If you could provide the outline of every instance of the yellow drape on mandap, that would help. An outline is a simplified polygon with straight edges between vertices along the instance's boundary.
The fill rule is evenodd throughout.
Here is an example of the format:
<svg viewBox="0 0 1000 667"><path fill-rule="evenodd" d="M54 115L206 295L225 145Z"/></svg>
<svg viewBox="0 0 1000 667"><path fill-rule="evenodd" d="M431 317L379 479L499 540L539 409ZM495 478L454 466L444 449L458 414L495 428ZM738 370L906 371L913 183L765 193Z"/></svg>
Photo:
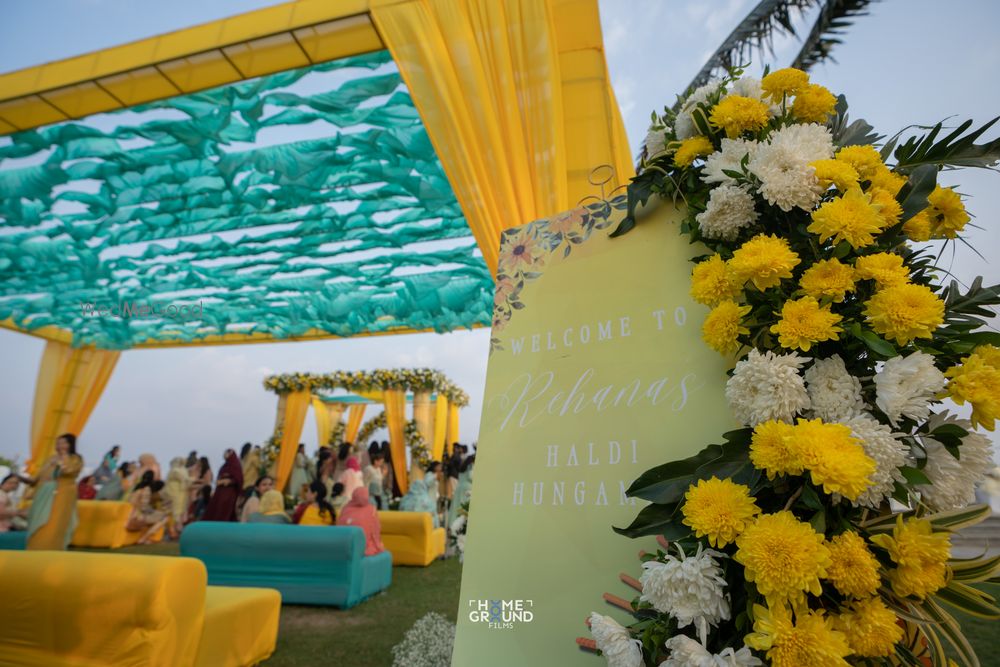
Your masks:
<svg viewBox="0 0 1000 667"><path fill-rule="evenodd" d="M311 394L307 391L296 391L280 397L279 401L277 419L283 430L277 462L275 468L276 488L283 491L290 476L305 420L311 400Z"/></svg>
<svg viewBox="0 0 1000 667"><path fill-rule="evenodd" d="M405 428L406 418L405 411L406 405L405 394L402 390L388 389L383 392L383 400L389 438L393 470L398 485L402 493L406 493L408 489L408 475L406 459Z"/></svg>
<svg viewBox="0 0 1000 667"><path fill-rule="evenodd" d="M44 350L36 383L31 430L31 458L28 464L29 474L35 474L54 451L55 439L58 435L67 432L79 435L85 426L103 391L120 356L120 351L101 350L93 348L73 348L67 343L48 341Z"/></svg>
<svg viewBox="0 0 1000 667"><path fill-rule="evenodd" d="M436 399L431 454L433 460L440 461L444 451L448 422L447 423L449 402L446 396L439 394Z"/></svg>
<svg viewBox="0 0 1000 667"><path fill-rule="evenodd" d="M448 452L451 453L453 444L459 442L459 406L454 404L449 404L448 409L448 426L446 440L446 447Z"/></svg>
<svg viewBox="0 0 1000 667"><path fill-rule="evenodd" d="M496 274L501 231L572 208L585 196L602 194L587 180L594 168L608 163L616 172L606 191L626 183L634 172L620 114L612 92L605 62L596 0L372 0L371 14L405 81L489 269Z"/></svg>
<svg viewBox="0 0 1000 667"><path fill-rule="evenodd" d="M350 405L344 439L345 442L357 444L355 442L363 420L367 405L361 403Z"/></svg>
<svg viewBox="0 0 1000 667"><path fill-rule="evenodd" d="M317 430L317 444L319 447L328 446L331 435L334 427L340 420L345 408L344 403L330 403L313 396L312 399L312 405L315 415Z"/></svg>
<svg viewBox="0 0 1000 667"><path fill-rule="evenodd" d="M431 391L415 391L413 394L413 405L412 407L413 419L419 432L428 446L432 445L433 433L433 421L434 411L431 401Z"/></svg>

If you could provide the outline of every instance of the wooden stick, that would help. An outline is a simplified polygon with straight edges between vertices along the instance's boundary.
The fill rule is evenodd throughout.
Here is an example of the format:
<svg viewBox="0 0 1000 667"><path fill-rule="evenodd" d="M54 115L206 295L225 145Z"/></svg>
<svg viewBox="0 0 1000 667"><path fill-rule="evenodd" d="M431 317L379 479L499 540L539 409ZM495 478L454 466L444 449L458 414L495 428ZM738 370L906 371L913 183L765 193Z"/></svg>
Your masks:
<svg viewBox="0 0 1000 667"><path fill-rule="evenodd" d="M609 593L604 593L603 597L605 601L630 613L635 613L630 603L619 597Z"/></svg>
<svg viewBox="0 0 1000 667"><path fill-rule="evenodd" d="M658 535L656 539L659 545L666 551L669 547L669 543L662 535Z"/></svg>
<svg viewBox="0 0 1000 667"><path fill-rule="evenodd" d="M638 554L638 558L641 560L643 557L647 555L647 552L644 550L640 550Z"/></svg>
<svg viewBox="0 0 1000 667"><path fill-rule="evenodd" d="M587 638L577 637L576 642L581 648L596 652L598 649L595 640Z"/></svg>
<svg viewBox="0 0 1000 667"><path fill-rule="evenodd" d="M642 592L642 586L640 582L636 579L625 573L620 573L620 580L631 587L637 591Z"/></svg>

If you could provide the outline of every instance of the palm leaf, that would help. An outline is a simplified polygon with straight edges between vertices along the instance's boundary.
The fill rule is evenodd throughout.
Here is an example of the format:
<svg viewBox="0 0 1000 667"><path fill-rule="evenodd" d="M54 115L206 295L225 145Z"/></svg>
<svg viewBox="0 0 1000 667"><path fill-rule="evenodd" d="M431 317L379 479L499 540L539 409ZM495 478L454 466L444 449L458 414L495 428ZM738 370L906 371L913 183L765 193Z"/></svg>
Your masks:
<svg viewBox="0 0 1000 667"><path fill-rule="evenodd" d="M974 142L998 121L1000 117L996 117L975 130L964 134L972 125L973 120L966 120L941 140L937 139L943 128L943 123L938 123L924 135L911 137L896 148L894 155L897 170L906 173L921 165L933 165L939 168L949 168L974 167L994 169L1000 160L1000 137L978 145Z"/></svg>
<svg viewBox="0 0 1000 667"><path fill-rule="evenodd" d="M799 52L791 66L807 71L813 66L828 59L836 62L831 54L835 46L842 44L842 38L854 18L868 15L867 9L872 0L828 0L822 8L810 32L805 39Z"/></svg>

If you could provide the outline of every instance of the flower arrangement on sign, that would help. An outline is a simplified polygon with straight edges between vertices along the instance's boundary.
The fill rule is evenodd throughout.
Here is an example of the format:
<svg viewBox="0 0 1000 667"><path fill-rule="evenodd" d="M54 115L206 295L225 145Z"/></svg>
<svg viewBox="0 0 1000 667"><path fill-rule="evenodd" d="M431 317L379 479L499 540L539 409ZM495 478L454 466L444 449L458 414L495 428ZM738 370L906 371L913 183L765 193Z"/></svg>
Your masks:
<svg viewBox="0 0 1000 667"><path fill-rule="evenodd" d="M995 121L967 134L970 120L939 140L940 123L920 138L881 140L863 120L848 123L846 103L796 69L782 69L755 80L739 70L695 90L673 111L654 117L637 174L628 189L628 213L614 234L625 234L636 224L634 211L654 194L687 207L682 232L711 251L695 260L690 295L711 309L701 327L705 344L738 360L725 389L730 411L742 426L688 459L666 463L643 473L628 494L651 502L621 534L661 536L658 552L642 555L642 578L621 577L639 593L631 602L605 596L639 619L627 628L595 612L589 622L594 639L578 643L601 650L611 666L770 665L781 667L856 665L948 665L946 642L961 665L980 664L947 606L990 619L1000 618L994 599L973 585L998 575L1000 557L961 559L951 555L950 533L988 517L990 508L972 505L975 487L993 464L990 441L974 429L993 430L1000 406L1000 333L981 330L1000 300L1000 286L941 284L932 249L910 243L959 237L970 218L957 191L936 183L939 169L963 166L992 167L1000 157L1000 141L974 143ZM936 407L946 397L973 410L966 421Z"/></svg>
<svg viewBox="0 0 1000 667"><path fill-rule="evenodd" d="M445 395L450 403L463 407L469 404L469 396L438 370L425 369L382 369L371 371L338 371L326 374L294 373L268 376L264 381L264 388L280 395L297 391L334 390L341 389L354 392L393 389L408 391L433 391Z"/></svg>

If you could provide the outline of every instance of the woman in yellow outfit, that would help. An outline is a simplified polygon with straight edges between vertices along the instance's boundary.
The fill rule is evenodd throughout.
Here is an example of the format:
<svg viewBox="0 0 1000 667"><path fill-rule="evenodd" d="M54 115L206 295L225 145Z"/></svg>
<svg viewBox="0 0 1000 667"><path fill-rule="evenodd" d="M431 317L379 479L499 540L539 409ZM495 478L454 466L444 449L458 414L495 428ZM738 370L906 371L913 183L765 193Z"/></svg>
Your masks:
<svg viewBox="0 0 1000 667"><path fill-rule="evenodd" d="M28 518L28 528L27 549L38 550L65 550L77 525L76 505L77 501L76 479L83 466L83 460L76 452L76 435L67 433L58 437L55 447L56 453L43 465L36 478L24 478L25 482L36 487Z"/></svg>
<svg viewBox="0 0 1000 667"><path fill-rule="evenodd" d="M295 523L302 525L336 525L336 513L333 507L326 499L326 487L321 481L314 481L305 493L305 501L296 512Z"/></svg>

